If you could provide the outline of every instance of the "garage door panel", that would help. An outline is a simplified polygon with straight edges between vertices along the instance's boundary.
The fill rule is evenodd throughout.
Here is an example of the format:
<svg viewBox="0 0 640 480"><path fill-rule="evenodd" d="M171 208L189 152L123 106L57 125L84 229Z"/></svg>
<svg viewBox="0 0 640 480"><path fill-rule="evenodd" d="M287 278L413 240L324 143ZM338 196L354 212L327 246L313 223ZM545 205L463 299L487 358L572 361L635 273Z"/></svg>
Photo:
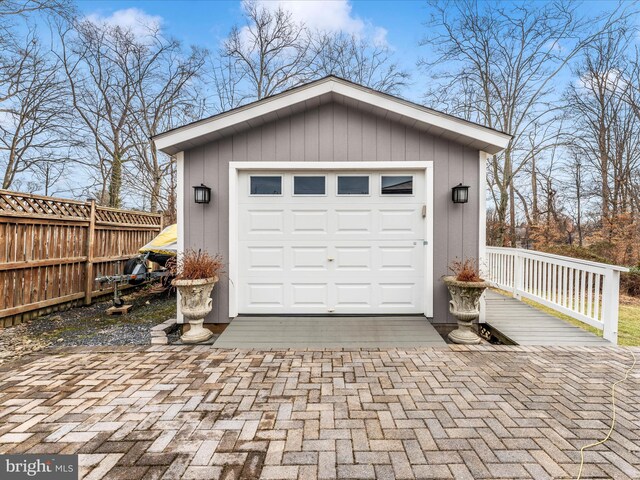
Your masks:
<svg viewBox="0 0 640 480"><path fill-rule="evenodd" d="M291 304L292 308L307 307L322 307L324 312L328 309L329 299L329 286L325 283L292 283L291 286L292 299Z"/></svg>
<svg viewBox="0 0 640 480"><path fill-rule="evenodd" d="M369 283L344 283L340 282L335 284L335 295L336 299L335 304L337 308L364 308L368 310L371 309L372 285Z"/></svg>
<svg viewBox="0 0 640 480"><path fill-rule="evenodd" d="M246 268L249 272L261 271L269 271L271 272L284 270L284 247L268 247L248 246L247 249L248 255L245 257L247 261Z"/></svg>
<svg viewBox="0 0 640 480"><path fill-rule="evenodd" d="M371 209L363 209L359 210L335 210L336 224L336 233L344 235L356 234L360 235L372 233L373 221L372 223L373 215Z"/></svg>
<svg viewBox="0 0 640 480"><path fill-rule="evenodd" d="M352 246L335 246L335 270L340 271L371 271L372 267L372 247Z"/></svg>
<svg viewBox="0 0 640 480"><path fill-rule="evenodd" d="M328 255L328 247L322 246L293 246L287 247L291 253L291 270L296 271L304 270L307 271L327 271Z"/></svg>
<svg viewBox="0 0 640 480"><path fill-rule="evenodd" d="M311 233L316 234L325 234L329 233L329 215L327 210L308 210L297 209L291 210L292 220L292 234L307 234Z"/></svg>
<svg viewBox="0 0 640 480"><path fill-rule="evenodd" d="M380 225L380 233L387 234L392 233L413 234L417 234L415 227L416 226L415 217L416 212L415 208L405 208L401 209L382 209L379 211Z"/></svg>
<svg viewBox="0 0 640 480"><path fill-rule="evenodd" d="M251 308L261 307L274 308L281 308L285 306L285 293L284 284L280 283L256 283L248 282L246 286L248 305Z"/></svg>
<svg viewBox="0 0 640 480"><path fill-rule="evenodd" d="M379 288L380 293L378 306L383 307L400 307L407 308L416 307L417 291L417 284L413 283L380 283Z"/></svg>
<svg viewBox="0 0 640 480"><path fill-rule="evenodd" d="M417 242L413 244L404 246L380 246L378 249L378 257L380 262L379 269L383 271L416 271L422 267L421 256L423 246Z"/></svg>
<svg viewBox="0 0 640 480"><path fill-rule="evenodd" d="M248 230L244 233L251 235L275 234L280 234L284 233L284 227L285 223L284 218L285 214L284 210L263 210L254 209L246 211L246 221L244 224Z"/></svg>

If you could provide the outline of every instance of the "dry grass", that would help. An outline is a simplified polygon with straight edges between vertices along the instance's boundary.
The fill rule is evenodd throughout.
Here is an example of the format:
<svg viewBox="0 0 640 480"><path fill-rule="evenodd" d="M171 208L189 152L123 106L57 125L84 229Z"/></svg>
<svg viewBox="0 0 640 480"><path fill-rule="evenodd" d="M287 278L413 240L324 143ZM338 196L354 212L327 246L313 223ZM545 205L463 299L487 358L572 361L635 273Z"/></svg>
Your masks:
<svg viewBox="0 0 640 480"><path fill-rule="evenodd" d="M483 281L479 272L478 262L473 259L465 259L463 260L455 260L450 263L449 268L453 273L456 279L457 280L463 282L479 282Z"/></svg>
<svg viewBox="0 0 640 480"><path fill-rule="evenodd" d="M195 280L215 277L223 273L224 266L222 257L218 254L213 256L205 251L187 250L180 254L175 269L176 276L174 277L179 280Z"/></svg>

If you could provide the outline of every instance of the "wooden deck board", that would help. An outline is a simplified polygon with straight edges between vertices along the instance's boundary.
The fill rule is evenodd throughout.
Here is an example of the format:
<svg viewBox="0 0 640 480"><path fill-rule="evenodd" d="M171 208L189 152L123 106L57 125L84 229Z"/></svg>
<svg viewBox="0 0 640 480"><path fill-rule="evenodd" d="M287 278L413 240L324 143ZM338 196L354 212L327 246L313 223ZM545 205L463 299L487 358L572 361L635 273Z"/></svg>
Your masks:
<svg viewBox="0 0 640 480"><path fill-rule="evenodd" d="M236 317L215 342L213 346L221 348L283 348L410 348L414 347L447 345L426 317L414 317Z"/></svg>
<svg viewBox="0 0 640 480"><path fill-rule="evenodd" d="M609 341L524 303L514 298L502 295L489 289L486 293L486 323L501 334L519 345L564 345L603 346L612 345Z"/></svg>

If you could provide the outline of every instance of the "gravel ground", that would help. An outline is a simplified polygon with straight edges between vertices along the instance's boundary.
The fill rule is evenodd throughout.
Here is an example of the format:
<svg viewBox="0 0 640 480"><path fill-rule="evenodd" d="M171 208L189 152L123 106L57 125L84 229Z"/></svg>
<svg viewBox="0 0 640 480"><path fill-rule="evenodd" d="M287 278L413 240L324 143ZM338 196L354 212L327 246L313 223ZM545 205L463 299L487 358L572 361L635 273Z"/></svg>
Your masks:
<svg viewBox="0 0 640 480"><path fill-rule="evenodd" d="M41 317L14 327L0 329L0 364L51 346L98 346L121 345L150 345L150 328L176 315L175 294L152 293L147 286L124 296L126 303L134 305L129 314L122 316L109 316L104 312L112 305L111 301L104 301L87 307L75 308Z"/></svg>

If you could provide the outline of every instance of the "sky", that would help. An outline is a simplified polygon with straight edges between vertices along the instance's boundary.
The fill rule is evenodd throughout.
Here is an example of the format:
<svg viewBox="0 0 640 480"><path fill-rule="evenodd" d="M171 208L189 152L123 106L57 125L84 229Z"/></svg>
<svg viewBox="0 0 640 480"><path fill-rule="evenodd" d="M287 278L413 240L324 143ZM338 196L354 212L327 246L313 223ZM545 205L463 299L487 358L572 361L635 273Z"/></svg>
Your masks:
<svg viewBox="0 0 640 480"><path fill-rule="evenodd" d="M256 0L267 8L275 9L280 5L292 12L294 19L305 24L312 29L351 34L370 42L386 45L393 54L393 60L398 63L401 69L411 74L408 86L399 92L400 96L415 102L430 104L426 94L432 81L428 73L416 66L419 59L431 56L430 48L419 45L421 40L429 32L426 24L430 18L431 11L427 0ZM144 25L159 24L164 35L181 40L186 46L195 45L213 50L218 49L234 25L242 26L245 22L241 0L75 0L80 15L99 23L105 22L135 31L146 32ZM589 0L577 6L580 13L591 16L614 9L616 4L613 0ZM565 69L554 79L554 94L558 99L573 77L569 69ZM499 0L515 3L529 0ZM534 0L543 5L545 0ZM448 65L438 65L445 70Z"/></svg>
<svg viewBox="0 0 640 480"><path fill-rule="evenodd" d="M426 1L350 1L346 0L316 1L266 0L265 5L276 6L280 2L293 13L294 17L309 26L327 30L337 30L358 35L375 42L384 42L393 50L395 59L404 69L413 71L420 53L419 42L425 31L424 23L428 18ZM216 49L234 25L243 24L241 0L200 1L83 0L77 3L81 13L89 17L123 25L134 25L140 18L160 23L165 33L181 40L186 44L193 44ZM403 95L416 101L421 94L415 89L409 88Z"/></svg>

